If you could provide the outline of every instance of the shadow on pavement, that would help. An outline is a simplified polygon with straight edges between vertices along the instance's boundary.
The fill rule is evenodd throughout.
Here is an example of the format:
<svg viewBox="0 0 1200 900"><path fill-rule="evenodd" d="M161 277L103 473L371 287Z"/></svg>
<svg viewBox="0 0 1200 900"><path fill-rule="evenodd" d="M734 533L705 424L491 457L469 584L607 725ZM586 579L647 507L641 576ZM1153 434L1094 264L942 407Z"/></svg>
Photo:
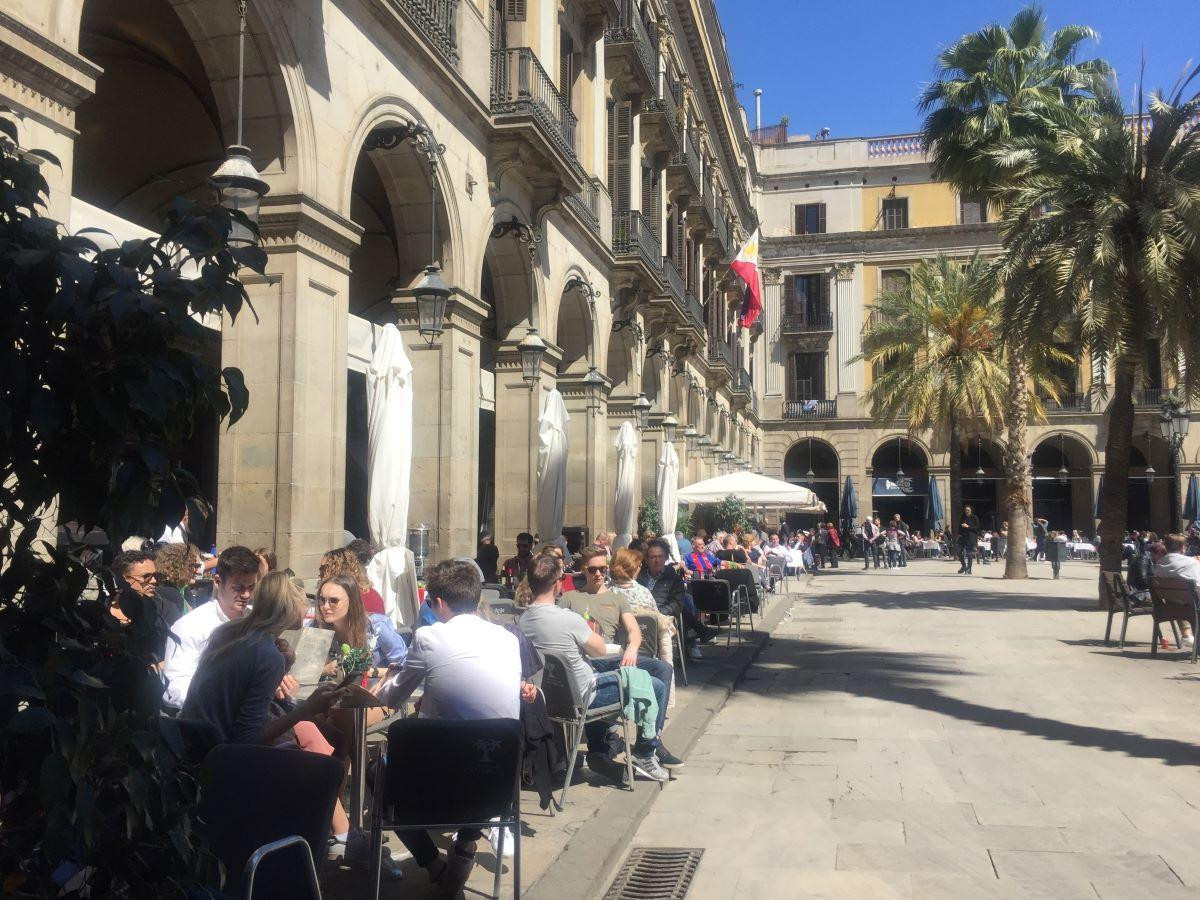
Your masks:
<svg viewBox="0 0 1200 900"><path fill-rule="evenodd" d="M952 697L937 689L935 679L970 675L952 664L958 661L942 656L892 651L786 636L775 637L781 652L773 661L791 668L770 670L775 677L743 681L736 690L776 697L815 690L834 691L897 703L962 720L1051 740L1179 765L1195 765L1200 758L1200 746L1179 740L1152 738L1136 733L1069 723L1027 713L993 707Z"/></svg>
<svg viewBox="0 0 1200 900"><path fill-rule="evenodd" d="M1094 608L1081 606L1080 597L1060 597L1004 593L976 589L960 591L952 590L933 591L922 589L915 582L913 588L921 593L908 594L885 590L861 590L807 597L806 604L810 606L833 606L856 603L884 610L959 610L988 612L1014 610L1029 611L1089 611ZM894 585L894 579L907 576L889 572L887 577Z"/></svg>

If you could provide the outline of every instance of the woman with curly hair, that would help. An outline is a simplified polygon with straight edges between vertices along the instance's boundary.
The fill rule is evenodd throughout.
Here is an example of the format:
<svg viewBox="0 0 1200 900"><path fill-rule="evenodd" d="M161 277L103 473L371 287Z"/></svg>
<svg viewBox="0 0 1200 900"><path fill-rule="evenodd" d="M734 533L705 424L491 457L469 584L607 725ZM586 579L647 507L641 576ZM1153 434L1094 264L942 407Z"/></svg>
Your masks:
<svg viewBox="0 0 1200 900"><path fill-rule="evenodd" d="M319 565L319 578L322 582L337 575L347 575L357 583L363 606L367 614L386 615L383 598L372 586L356 554L347 547L331 550L324 554Z"/></svg>
<svg viewBox="0 0 1200 900"><path fill-rule="evenodd" d="M176 543L161 546L154 552L154 562L158 575L158 579L155 596L177 619L192 608L190 588L197 578L198 568L201 564L200 548L190 544Z"/></svg>

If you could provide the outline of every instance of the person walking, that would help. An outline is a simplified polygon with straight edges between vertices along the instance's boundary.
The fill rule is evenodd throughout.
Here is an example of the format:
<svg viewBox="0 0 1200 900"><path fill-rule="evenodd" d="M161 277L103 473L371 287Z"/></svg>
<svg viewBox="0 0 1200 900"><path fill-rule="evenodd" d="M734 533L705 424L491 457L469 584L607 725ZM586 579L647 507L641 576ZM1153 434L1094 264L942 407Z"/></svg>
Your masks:
<svg viewBox="0 0 1200 900"><path fill-rule="evenodd" d="M906 568L908 560L908 545L910 538L910 530L908 525L904 522L900 513L896 513L893 517L893 523L898 535L899 550L898 553L898 565Z"/></svg>
<svg viewBox="0 0 1200 900"><path fill-rule="evenodd" d="M980 523L978 516L974 514L971 506L965 506L963 516L959 524L959 534L958 534L960 566L958 574L973 574L973 563L977 548Z"/></svg>
<svg viewBox="0 0 1200 900"><path fill-rule="evenodd" d="M1048 532L1048 522L1045 518L1034 519L1033 530L1033 534L1036 545L1035 556L1035 561L1045 560L1046 556L1046 544Z"/></svg>
<svg viewBox="0 0 1200 900"><path fill-rule="evenodd" d="M829 522L826 526L827 540L829 548L830 562L832 568L838 568L838 560L842 550L842 543L840 533L833 523Z"/></svg>
<svg viewBox="0 0 1200 900"><path fill-rule="evenodd" d="M875 547L875 541L878 531L871 517L867 516L860 527L859 531L863 545L864 571L869 569L873 558L876 568L879 569L879 561Z"/></svg>

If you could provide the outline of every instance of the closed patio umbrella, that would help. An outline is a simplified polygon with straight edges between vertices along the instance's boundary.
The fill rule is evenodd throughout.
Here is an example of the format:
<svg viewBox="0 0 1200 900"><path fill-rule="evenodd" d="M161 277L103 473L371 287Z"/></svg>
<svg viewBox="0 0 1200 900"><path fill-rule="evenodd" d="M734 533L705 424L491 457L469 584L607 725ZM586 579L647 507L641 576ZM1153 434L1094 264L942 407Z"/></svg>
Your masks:
<svg viewBox="0 0 1200 900"><path fill-rule="evenodd" d="M1099 480L1095 503L1094 515L1094 519L1099 520L1101 516L1102 499L1104 494L1105 476L1101 473Z"/></svg>
<svg viewBox="0 0 1200 900"><path fill-rule="evenodd" d="M858 510L856 493L851 476L847 475L845 481L841 502L840 518L844 521L849 521L852 525L857 519Z"/></svg>
<svg viewBox="0 0 1200 900"><path fill-rule="evenodd" d="M537 521L540 539L544 543L563 543L562 531L564 526L567 472L568 438L567 432L569 417L561 393L553 389L547 396L539 424Z"/></svg>
<svg viewBox="0 0 1200 900"><path fill-rule="evenodd" d="M666 539L671 559L676 562L680 561L678 545L674 537L677 523L678 507L677 496L679 459L672 442L664 441L662 451L659 458L656 476L656 493L659 506L662 535Z"/></svg>
<svg viewBox="0 0 1200 900"><path fill-rule="evenodd" d="M1200 483L1197 478L1197 474L1192 474L1189 478L1183 510L1182 517L1190 522L1195 522L1200 515Z"/></svg>
<svg viewBox="0 0 1200 900"><path fill-rule="evenodd" d="M926 506L925 517L934 531L940 530L943 526L944 513L937 477L929 477L929 491L926 498Z"/></svg>
<svg viewBox="0 0 1200 900"><path fill-rule="evenodd" d="M619 429L615 445L617 456L614 505L614 527L616 534L613 543L614 549L627 546L631 541L636 523L635 518L636 470L638 450L638 433L632 422L626 421Z"/></svg>
<svg viewBox="0 0 1200 900"><path fill-rule="evenodd" d="M411 626L417 618L417 597L412 553L406 547L411 474L413 399L412 368L405 351L401 334L395 325L388 324L380 332L367 374L368 412L368 523L371 540L379 550L368 565L368 578L383 598L386 613L397 623Z"/></svg>

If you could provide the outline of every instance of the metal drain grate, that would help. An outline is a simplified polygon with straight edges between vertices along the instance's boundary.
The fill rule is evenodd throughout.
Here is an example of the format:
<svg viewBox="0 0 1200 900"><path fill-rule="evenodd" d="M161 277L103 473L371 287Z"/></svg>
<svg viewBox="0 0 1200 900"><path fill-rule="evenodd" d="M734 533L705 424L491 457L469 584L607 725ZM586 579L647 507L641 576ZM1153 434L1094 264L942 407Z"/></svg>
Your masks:
<svg viewBox="0 0 1200 900"><path fill-rule="evenodd" d="M687 894L704 851L702 848L677 848L637 847L632 849L605 895L604 900L681 900Z"/></svg>

